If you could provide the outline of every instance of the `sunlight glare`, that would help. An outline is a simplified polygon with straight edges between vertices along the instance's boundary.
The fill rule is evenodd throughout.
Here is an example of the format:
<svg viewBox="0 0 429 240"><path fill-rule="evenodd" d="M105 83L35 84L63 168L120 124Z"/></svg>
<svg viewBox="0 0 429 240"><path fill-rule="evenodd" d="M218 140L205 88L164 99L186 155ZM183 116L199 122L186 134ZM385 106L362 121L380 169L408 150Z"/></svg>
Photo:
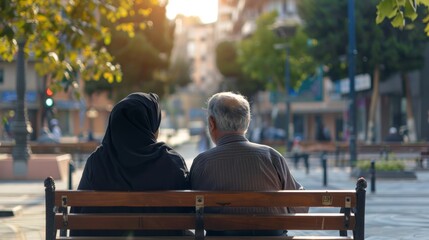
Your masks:
<svg viewBox="0 0 429 240"><path fill-rule="evenodd" d="M177 14L182 14L186 16L196 16L200 17L201 21L204 23L208 23L215 22L217 19L218 0L169 0L167 7L167 17L170 19L174 19Z"/></svg>

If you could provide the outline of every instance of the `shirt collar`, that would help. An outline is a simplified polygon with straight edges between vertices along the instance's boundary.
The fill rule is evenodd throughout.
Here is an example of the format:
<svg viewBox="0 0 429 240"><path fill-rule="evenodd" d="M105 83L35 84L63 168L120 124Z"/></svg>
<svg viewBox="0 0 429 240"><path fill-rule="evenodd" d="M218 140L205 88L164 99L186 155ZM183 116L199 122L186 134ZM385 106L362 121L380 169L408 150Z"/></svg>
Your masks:
<svg viewBox="0 0 429 240"><path fill-rule="evenodd" d="M238 134L229 134L220 138L217 145L222 145L234 142L239 142L248 141L246 137L242 135Z"/></svg>

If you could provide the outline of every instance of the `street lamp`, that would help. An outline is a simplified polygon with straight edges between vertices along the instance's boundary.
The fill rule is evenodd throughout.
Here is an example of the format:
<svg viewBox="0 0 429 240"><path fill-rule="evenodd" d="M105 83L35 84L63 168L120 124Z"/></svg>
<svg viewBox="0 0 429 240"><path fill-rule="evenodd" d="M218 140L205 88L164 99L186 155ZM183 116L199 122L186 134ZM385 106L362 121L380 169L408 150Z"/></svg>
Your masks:
<svg viewBox="0 0 429 240"><path fill-rule="evenodd" d="M17 72L16 91L17 95L16 104L16 112L15 119L12 125L12 130L14 134L15 144L12 151L14 175L18 176L25 176L27 173L27 162L30 156L31 152L27 139L29 134L32 133L32 128L28 118L25 97L26 88L25 69L25 56L24 49L26 42L24 38L19 38L17 42L18 43L17 64Z"/></svg>
<svg viewBox="0 0 429 240"><path fill-rule="evenodd" d="M348 20L349 44L348 55L348 71L350 87L350 99L349 114L350 112L349 127L350 135L349 137L350 163L353 168L356 164L357 158L356 135L357 128L356 117L356 105L355 82L355 58L356 52L355 19L355 5L354 0L348 0Z"/></svg>
<svg viewBox="0 0 429 240"><path fill-rule="evenodd" d="M289 48L288 44L280 43L274 45L274 49L279 50L284 49L285 51L286 56L285 65L285 103L286 107L285 109L286 113L285 114L286 119L285 123L286 127L285 131L286 143L286 150L289 150L290 146L290 136L289 132L290 118L290 101L289 96L288 89L290 85L290 73L289 52Z"/></svg>

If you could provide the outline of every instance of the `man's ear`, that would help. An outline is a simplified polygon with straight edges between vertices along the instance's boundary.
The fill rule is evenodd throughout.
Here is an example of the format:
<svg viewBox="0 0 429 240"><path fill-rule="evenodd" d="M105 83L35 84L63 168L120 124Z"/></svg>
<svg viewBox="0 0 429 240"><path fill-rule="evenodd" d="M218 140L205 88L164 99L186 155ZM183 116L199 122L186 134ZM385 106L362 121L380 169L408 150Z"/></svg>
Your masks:
<svg viewBox="0 0 429 240"><path fill-rule="evenodd" d="M209 122L209 130L211 131L215 129L216 127L216 122L213 116L209 116L208 120Z"/></svg>

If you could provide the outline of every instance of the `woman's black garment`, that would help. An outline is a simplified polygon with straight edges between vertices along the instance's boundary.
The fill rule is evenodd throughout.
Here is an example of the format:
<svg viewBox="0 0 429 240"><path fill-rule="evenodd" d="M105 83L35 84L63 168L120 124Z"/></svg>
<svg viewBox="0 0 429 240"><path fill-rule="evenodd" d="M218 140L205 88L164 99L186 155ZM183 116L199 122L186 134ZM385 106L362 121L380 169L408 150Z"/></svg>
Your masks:
<svg viewBox="0 0 429 240"><path fill-rule="evenodd" d="M161 118L157 94L133 93L115 105L110 115L106 132L101 145L90 155L85 166L78 188L80 190L142 191L161 190L175 190L188 189L187 180L188 171L183 158L171 148L164 143L156 141L156 133L159 129ZM140 231L136 232L112 231L73 231L72 235L122 236L127 235L180 235L183 231ZM71 211L83 213L98 212L114 213L121 212L162 212L166 209L158 208L123 208L115 207L103 208L85 207L79 208L75 207ZM174 211L184 211L180 207Z"/></svg>

